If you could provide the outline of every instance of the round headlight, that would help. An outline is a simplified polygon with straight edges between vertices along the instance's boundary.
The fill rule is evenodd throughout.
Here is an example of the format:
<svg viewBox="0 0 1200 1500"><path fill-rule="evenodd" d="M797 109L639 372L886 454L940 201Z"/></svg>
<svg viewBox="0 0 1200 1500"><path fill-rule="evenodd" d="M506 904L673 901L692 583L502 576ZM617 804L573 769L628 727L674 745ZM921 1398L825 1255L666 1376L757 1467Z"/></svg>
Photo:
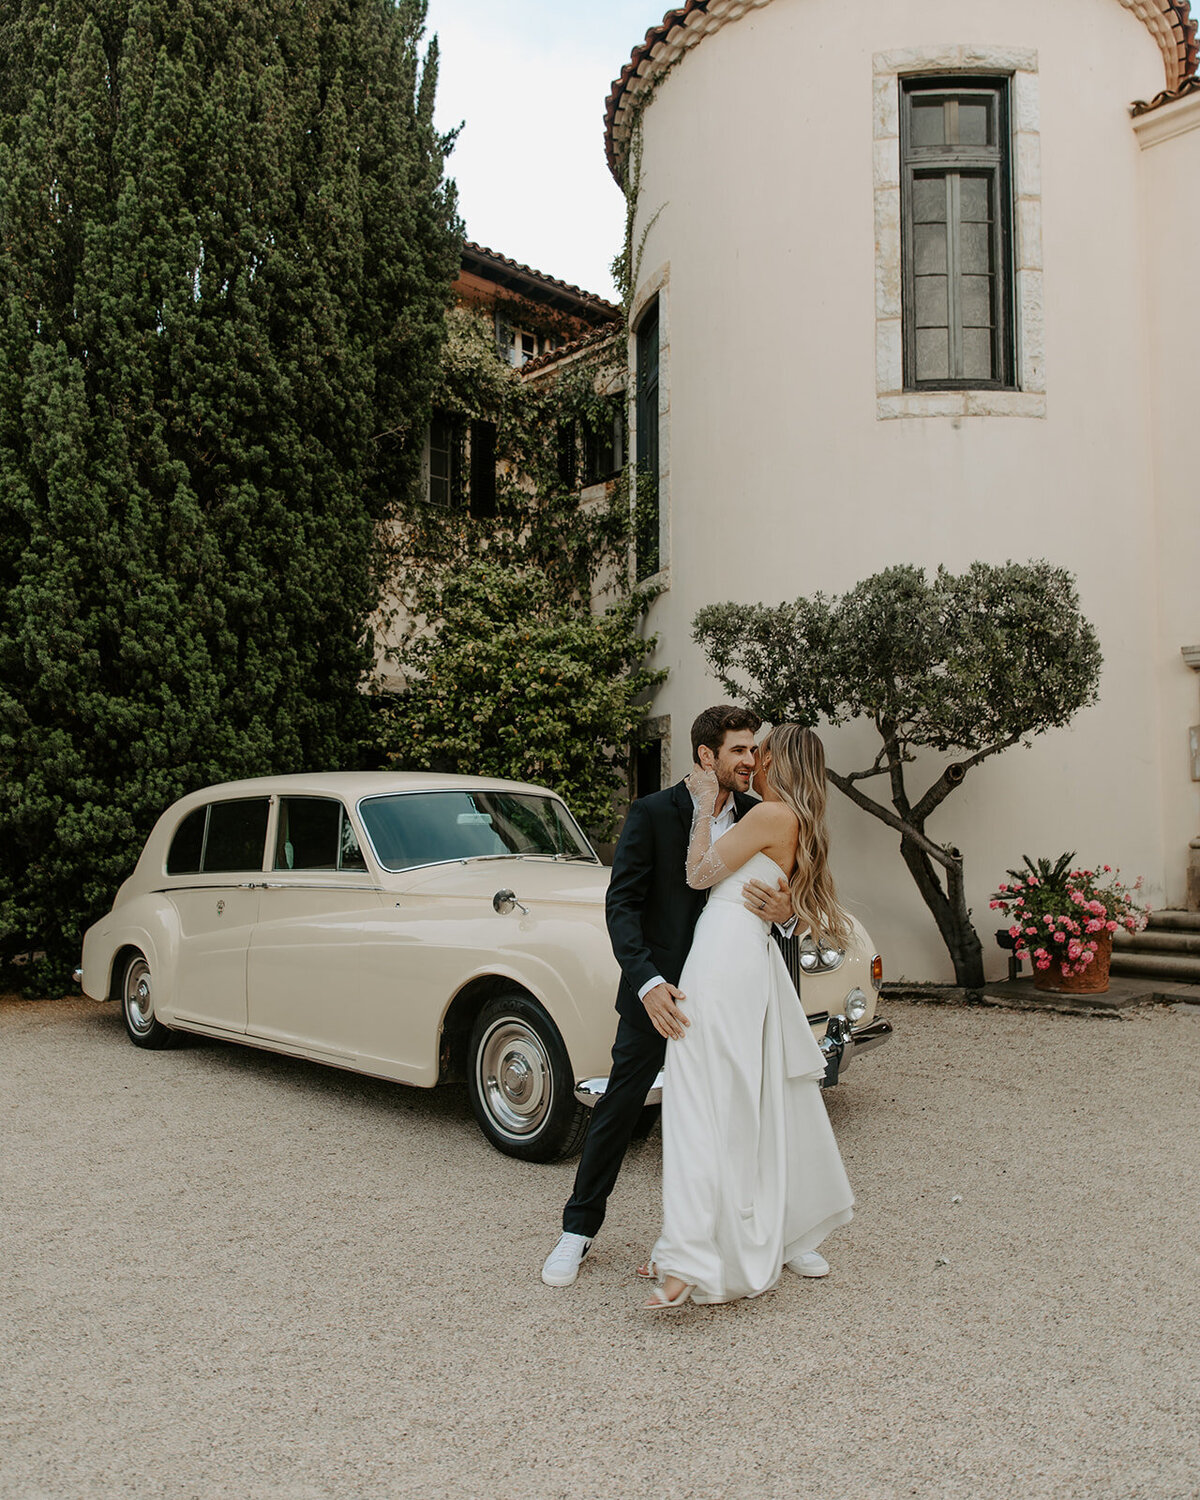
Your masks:
<svg viewBox="0 0 1200 1500"><path fill-rule="evenodd" d="M866 1015L868 1008L868 1001L862 990L856 987L850 991L845 1000L845 1014L852 1024L859 1022Z"/></svg>
<svg viewBox="0 0 1200 1500"><path fill-rule="evenodd" d="M828 968L834 968L839 964L844 956L841 950L830 948L824 948L820 950L820 958L822 965Z"/></svg>
<svg viewBox="0 0 1200 1500"><path fill-rule="evenodd" d="M801 951L800 958L800 967L806 971L811 971L817 968L819 962L818 955L813 951Z"/></svg>

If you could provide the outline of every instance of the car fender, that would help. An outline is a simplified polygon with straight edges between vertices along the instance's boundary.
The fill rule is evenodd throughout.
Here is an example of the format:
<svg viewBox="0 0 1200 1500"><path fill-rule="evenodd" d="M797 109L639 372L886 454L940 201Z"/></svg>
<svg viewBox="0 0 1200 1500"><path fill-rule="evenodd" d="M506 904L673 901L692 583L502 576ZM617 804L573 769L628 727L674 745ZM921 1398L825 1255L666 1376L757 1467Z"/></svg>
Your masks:
<svg viewBox="0 0 1200 1500"><path fill-rule="evenodd" d="M135 948L143 953L155 977L155 1010L165 1022L172 1013L173 978L179 950L178 920L173 906L159 893L148 893L121 906L119 919L112 911L86 930L83 942L81 987L84 993L96 1000L115 999L119 976L116 972L116 959L124 949Z"/></svg>
<svg viewBox="0 0 1200 1500"><path fill-rule="evenodd" d="M511 955L497 954L493 962L480 962L456 987L440 1017L439 1034L445 1029L446 1017L460 998L483 983L498 988L511 986L526 993L546 1012L561 1036L572 1065L578 1076L607 1068L617 1021L614 1005L616 986L605 969L602 980L581 985L581 974L564 974L558 967L537 954L525 952L517 963Z"/></svg>

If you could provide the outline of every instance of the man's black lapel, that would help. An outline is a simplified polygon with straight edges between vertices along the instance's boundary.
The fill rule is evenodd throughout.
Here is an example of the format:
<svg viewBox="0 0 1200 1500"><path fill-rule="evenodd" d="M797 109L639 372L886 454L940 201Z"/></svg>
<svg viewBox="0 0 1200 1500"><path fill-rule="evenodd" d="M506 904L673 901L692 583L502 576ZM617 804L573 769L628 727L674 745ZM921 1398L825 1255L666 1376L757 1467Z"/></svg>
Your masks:
<svg viewBox="0 0 1200 1500"><path fill-rule="evenodd" d="M733 795L735 804L735 821L739 821L747 812L757 804L758 799L749 795L735 791Z"/></svg>
<svg viewBox="0 0 1200 1500"><path fill-rule="evenodd" d="M676 808L684 827L685 833L690 836L691 827L694 810L691 795L686 785L686 781L681 781L672 787L671 791Z"/></svg>

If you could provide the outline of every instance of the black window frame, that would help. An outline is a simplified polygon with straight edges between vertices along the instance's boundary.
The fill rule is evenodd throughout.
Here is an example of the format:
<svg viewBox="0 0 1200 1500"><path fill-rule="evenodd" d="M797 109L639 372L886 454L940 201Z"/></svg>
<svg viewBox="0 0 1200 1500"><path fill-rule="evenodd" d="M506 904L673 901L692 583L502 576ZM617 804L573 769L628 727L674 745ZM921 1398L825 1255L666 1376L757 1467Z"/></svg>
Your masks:
<svg viewBox="0 0 1200 1500"><path fill-rule="evenodd" d="M1011 80L1008 76L942 73L904 77L900 81L901 244L903 372L905 390L1018 390L1016 371L1014 219L1012 197ZM990 378L958 374L920 378L917 363L917 296L914 239L914 183L919 179L941 178L947 182L947 307L950 368L962 368L962 292L952 258L960 236L954 233L957 191L963 177L986 178L991 214L989 236L993 282L990 299L992 341ZM916 145L912 120L913 100L930 94L988 99L992 141L987 145Z"/></svg>
<svg viewBox="0 0 1200 1500"><path fill-rule="evenodd" d="M637 475L635 501L635 578L640 582L660 572L661 563L660 444L659 382L660 371L659 300L656 295L643 311L635 331L636 347L636 457Z"/></svg>

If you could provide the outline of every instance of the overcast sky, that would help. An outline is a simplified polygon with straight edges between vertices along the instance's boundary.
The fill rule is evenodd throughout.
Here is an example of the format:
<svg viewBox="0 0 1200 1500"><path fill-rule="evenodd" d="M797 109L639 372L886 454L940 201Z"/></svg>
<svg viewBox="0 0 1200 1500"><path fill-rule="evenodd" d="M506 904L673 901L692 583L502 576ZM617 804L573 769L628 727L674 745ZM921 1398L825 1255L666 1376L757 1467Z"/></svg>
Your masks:
<svg viewBox="0 0 1200 1500"><path fill-rule="evenodd" d="M436 117L442 130L464 123L446 171L456 180L468 238L541 271L611 299L616 296L608 267L620 248L624 223L624 200L609 173L604 153L603 114L610 86L649 27L657 25L670 5L658 0L428 0L428 33L438 35L441 55Z"/></svg>

